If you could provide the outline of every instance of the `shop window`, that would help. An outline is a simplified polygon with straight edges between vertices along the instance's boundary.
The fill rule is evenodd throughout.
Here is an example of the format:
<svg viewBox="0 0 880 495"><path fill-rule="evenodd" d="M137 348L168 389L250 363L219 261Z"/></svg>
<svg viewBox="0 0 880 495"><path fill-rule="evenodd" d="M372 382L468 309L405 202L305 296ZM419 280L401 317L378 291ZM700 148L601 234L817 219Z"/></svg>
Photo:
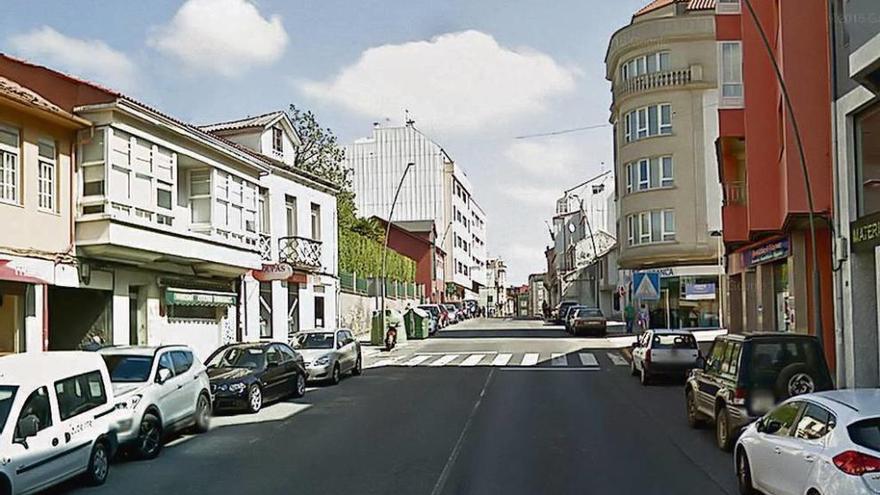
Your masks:
<svg viewBox="0 0 880 495"><path fill-rule="evenodd" d="M288 337L292 337L299 332L300 328L299 321L299 283L282 282L282 286L286 288L287 292L287 302Z"/></svg>
<svg viewBox="0 0 880 495"><path fill-rule="evenodd" d="M271 282L260 282L259 287L260 319L260 338L273 338L272 295L272 289Z"/></svg>
<svg viewBox="0 0 880 495"><path fill-rule="evenodd" d="M856 126L856 171L855 175L857 179L858 213L860 217L880 212L880 104L875 104L871 108L857 116L855 120Z"/></svg>
<svg viewBox="0 0 880 495"><path fill-rule="evenodd" d="M218 311L216 306L195 306L173 305L168 305L168 315L169 319L188 320L201 320L210 323L215 323L218 319Z"/></svg>

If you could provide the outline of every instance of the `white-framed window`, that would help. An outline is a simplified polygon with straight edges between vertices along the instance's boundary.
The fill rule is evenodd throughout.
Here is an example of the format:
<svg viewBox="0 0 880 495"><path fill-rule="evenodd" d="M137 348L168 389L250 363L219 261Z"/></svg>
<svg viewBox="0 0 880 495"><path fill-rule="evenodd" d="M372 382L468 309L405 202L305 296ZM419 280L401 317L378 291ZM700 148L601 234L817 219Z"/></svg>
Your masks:
<svg viewBox="0 0 880 495"><path fill-rule="evenodd" d="M625 165L626 188L626 193L631 193L633 190L633 176L632 163Z"/></svg>
<svg viewBox="0 0 880 495"><path fill-rule="evenodd" d="M636 109L629 112L624 115L624 130L625 142L630 142L654 136L672 134L671 111L671 104L659 104Z"/></svg>
<svg viewBox="0 0 880 495"><path fill-rule="evenodd" d="M277 154L283 154L283 130L277 126L272 128L272 147L273 151Z"/></svg>
<svg viewBox="0 0 880 495"><path fill-rule="evenodd" d="M670 156L665 156L660 158L659 157L660 167L660 187L672 187L674 183L674 171L673 158Z"/></svg>
<svg viewBox="0 0 880 495"><path fill-rule="evenodd" d="M741 7L740 0L716 0L716 14L737 14L741 13Z"/></svg>
<svg viewBox="0 0 880 495"><path fill-rule="evenodd" d="M321 216L320 205L313 203L311 205L311 231L312 239L317 241L322 239L321 238L322 233L321 228Z"/></svg>
<svg viewBox="0 0 880 495"><path fill-rule="evenodd" d="M671 156L649 158L641 159L627 164L625 168L626 180L626 192L631 193L637 191L643 191L652 189L672 187L674 184L674 173L673 160Z"/></svg>
<svg viewBox="0 0 880 495"><path fill-rule="evenodd" d="M0 202L18 204L20 200L20 174L19 170L20 154L20 135L18 129L6 126L0 126Z"/></svg>
<svg viewBox="0 0 880 495"><path fill-rule="evenodd" d="M42 210L51 212L55 212L56 206L56 191L57 183L56 174L57 166L55 142L50 140L39 140L38 145L38 207Z"/></svg>
<svg viewBox="0 0 880 495"><path fill-rule="evenodd" d="M633 115L630 113L626 113L624 120L624 130L625 142L632 142L632 121Z"/></svg>
<svg viewBox="0 0 880 495"><path fill-rule="evenodd" d="M719 74L718 75L721 88L721 107L742 107L744 103L744 95L742 65L742 43L739 41L724 41L718 43Z"/></svg>
<svg viewBox="0 0 880 495"><path fill-rule="evenodd" d="M638 168L637 166L639 180L638 181L638 191L646 190L650 188L650 161L646 159L638 161Z"/></svg>
<svg viewBox="0 0 880 495"><path fill-rule="evenodd" d="M623 82L646 74L669 70L670 60L670 51L660 51L633 58L621 65L621 75Z"/></svg>
<svg viewBox="0 0 880 495"><path fill-rule="evenodd" d="M642 212L628 216L626 221L628 230L627 235L628 241L630 246L643 245L675 241L676 236L675 225L675 217L674 210L668 209L663 210L654 210Z"/></svg>
<svg viewBox="0 0 880 495"><path fill-rule="evenodd" d="M106 188L105 146L106 130L102 128L98 128L93 131L81 131L80 136L81 148L80 159L82 182L82 193L83 197L96 196L104 196Z"/></svg>
<svg viewBox="0 0 880 495"><path fill-rule="evenodd" d="M216 227L224 229L234 233L256 233L257 229L256 221L258 205L256 184L217 169L214 173L214 192L215 196L214 207L214 216L211 223Z"/></svg>
<svg viewBox="0 0 880 495"><path fill-rule="evenodd" d="M195 224L210 224L212 216L211 213L211 169L190 170L189 179L190 185L189 189L190 195L191 223Z"/></svg>
<svg viewBox="0 0 880 495"><path fill-rule="evenodd" d="M290 196L286 196L285 199L286 223L287 235L293 237L298 236L297 221L297 201L295 197Z"/></svg>
<svg viewBox="0 0 880 495"><path fill-rule="evenodd" d="M258 211L260 222L260 233L265 234L270 234L270 218L269 195L267 188L260 188L258 202Z"/></svg>

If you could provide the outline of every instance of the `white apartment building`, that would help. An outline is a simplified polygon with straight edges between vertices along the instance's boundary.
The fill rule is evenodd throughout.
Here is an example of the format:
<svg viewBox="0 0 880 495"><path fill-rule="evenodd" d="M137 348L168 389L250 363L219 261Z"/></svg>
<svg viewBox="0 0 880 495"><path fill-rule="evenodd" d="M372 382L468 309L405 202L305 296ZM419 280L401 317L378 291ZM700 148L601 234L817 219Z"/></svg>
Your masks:
<svg viewBox="0 0 880 495"><path fill-rule="evenodd" d="M486 286L479 289L479 302L480 306L486 309L487 316L498 316L503 315L507 306L506 267L504 261L500 258L487 259L485 271L486 275Z"/></svg>
<svg viewBox="0 0 880 495"><path fill-rule="evenodd" d="M433 220L437 226L439 243L446 253L445 280L447 284L446 296L453 299L476 298L478 287L486 285L485 268L486 219L485 214L474 199L473 188L466 174L442 147L420 132L410 120L405 126L381 126L375 123L371 137L359 139L346 148L346 164L352 171L353 186L359 216L388 218L396 189L409 163L414 164L404 180L394 212L394 221Z"/></svg>

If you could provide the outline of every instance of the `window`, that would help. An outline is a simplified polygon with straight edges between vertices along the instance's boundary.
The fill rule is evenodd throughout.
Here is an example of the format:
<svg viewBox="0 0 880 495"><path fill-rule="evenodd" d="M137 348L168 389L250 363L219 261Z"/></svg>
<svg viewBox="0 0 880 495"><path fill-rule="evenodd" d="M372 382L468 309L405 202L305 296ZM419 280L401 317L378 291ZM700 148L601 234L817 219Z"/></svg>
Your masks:
<svg viewBox="0 0 880 495"><path fill-rule="evenodd" d="M661 164L660 179L660 187L672 187L674 183L673 172L673 161L671 156L666 156L659 159Z"/></svg>
<svg viewBox="0 0 880 495"><path fill-rule="evenodd" d="M628 232L628 239L631 246L673 241L675 240L675 227L674 210L654 210L650 211L627 216Z"/></svg>
<svg viewBox="0 0 880 495"><path fill-rule="evenodd" d="M44 430L52 425L52 416L47 387L41 387L33 392L26 400L21 410L16 426L14 437L14 441L21 441L25 439L18 429L18 422L29 417L33 417L36 421L37 426L36 431L38 432Z"/></svg>
<svg viewBox="0 0 880 495"><path fill-rule="evenodd" d="M649 160L642 160L639 162L638 169L639 174L638 189L641 190L647 190L650 186L650 175Z"/></svg>
<svg viewBox="0 0 880 495"><path fill-rule="evenodd" d="M268 195L268 190L260 187L258 201L258 209L260 224L260 233L265 234L270 234L270 211Z"/></svg>
<svg viewBox="0 0 880 495"><path fill-rule="evenodd" d="M279 127L272 127L272 147L273 151L277 154L283 154L283 130Z"/></svg>
<svg viewBox="0 0 880 495"><path fill-rule="evenodd" d="M661 51L637 57L629 60L621 66L621 76L624 81L650 73L659 72L669 70L669 51Z"/></svg>
<svg viewBox="0 0 880 495"><path fill-rule="evenodd" d="M282 358L281 354L275 345L270 345L266 350L266 361L267 365L278 365L282 362Z"/></svg>
<svg viewBox="0 0 880 495"><path fill-rule="evenodd" d="M720 373L725 352L728 345L728 342L724 340L717 340L714 344L710 352L706 368L708 371L716 373Z"/></svg>
<svg viewBox="0 0 880 495"><path fill-rule="evenodd" d="M55 145L54 141L50 141L40 140L38 144L38 205L41 210L51 211L55 211L56 165L56 160Z"/></svg>
<svg viewBox="0 0 880 495"><path fill-rule="evenodd" d="M775 431L767 433L778 436L788 436L791 430L794 425L803 404L801 401L793 401L780 406L767 415L765 425L776 421L780 427Z"/></svg>
<svg viewBox="0 0 880 495"><path fill-rule="evenodd" d="M157 372L162 369L166 369L170 371L173 377L174 373L174 365L170 353L163 353L159 359L157 368Z"/></svg>
<svg viewBox="0 0 880 495"><path fill-rule="evenodd" d="M10 127L0 126L0 201L11 203L19 203L19 165L20 155L19 130Z"/></svg>
<svg viewBox="0 0 880 495"><path fill-rule="evenodd" d="M208 168L201 170L194 170L190 172L190 196L191 222L195 224L209 224L211 221L211 172Z"/></svg>
<svg viewBox="0 0 880 495"><path fill-rule="evenodd" d="M624 115L625 129L625 142L631 142L636 140L659 135L667 135L672 133L671 116L671 104L660 104L640 108L632 111Z"/></svg>
<svg viewBox="0 0 880 495"><path fill-rule="evenodd" d="M808 440L816 440L820 439L829 433L834 426L833 417L828 411L821 407L811 403L807 403L802 414L795 427L794 436L801 439Z"/></svg>
<svg viewBox="0 0 880 495"><path fill-rule="evenodd" d="M742 43L738 42L719 42L719 80L721 87L721 107L739 107L743 106L743 86L742 63Z"/></svg>
<svg viewBox="0 0 880 495"><path fill-rule="evenodd" d="M217 308L213 306L196 306L168 305L168 316L170 319L185 320L203 320L207 323L213 323L218 319Z"/></svg>
<svg viewBox="0 0 880 495"><path fill-rule="evenodd" d="M174 374L176 375L180 375L188 371L191 367L193 363L193 357L190 352L182 351L172 351L167 354L170 354L172 359Z"/></svg>
<svg viewBox="0 0 880 495"><path fill-rule="evenodd" d="M325 325L324 297L321 295L316 295L314 299L314 308L315 328L323 328Z"/></svg>
<svg viewBox="0 0 880 495"><path fill-rule="evenodd" d="M99 371L95 371L55 382L55 388L59 406L60 417L63 421L93 409L106 403L107 401L102 375Z"/></svg>
<svg viewBox="0 0 880 495"><path fill-rule="evenodd" d="M880 169L880 140L875 138L880 132L880 104L875 104L855 117L856 163L856 179L855 189L857 198L858 216L864 216L880 211Z"/></svg>
<svg viewBox="0 0 880 495"><path fill-rule="evenodd" d="M272 289L271 282L260 282L259 287L260 323L260 338L273 338L272 311Z"/></svg>
<svg viewBox="0 0 880 495"><path fill-rule="evenodd" d="M297 236L297 205L296 198L291 196L286 196L285 199L286 222L287 236Z"/></svg>
<svg viewBox="0 0 880 495"><path fill-rule="evenodd" d="M737 14L741 13L741 9L740 0L717 0L716 5L716 13L721 14Z"/></svg>
<svg viewBox="0 0 880 495"><path fill-rule="evenodd" d="M321 221L320 206L312 202L311 207L311 239L316 240L321 240Z"/></svg>
<svg viewBox="0 0 880 495"><path fill-rule="evenodd" d="M275 344L282 357L282 362L292 362L296 360L296 355L288 346Z"/></svg>
<svg viewBox="0 0 880 495"><path fill-rule="evenodd" d="M105 137L106 133L105 129L96 129L92 134L88 131L84 131L80 134L80 138L83 143L81 147L81 155L82 181L83 196L103 196L105 193Z"/></svg>

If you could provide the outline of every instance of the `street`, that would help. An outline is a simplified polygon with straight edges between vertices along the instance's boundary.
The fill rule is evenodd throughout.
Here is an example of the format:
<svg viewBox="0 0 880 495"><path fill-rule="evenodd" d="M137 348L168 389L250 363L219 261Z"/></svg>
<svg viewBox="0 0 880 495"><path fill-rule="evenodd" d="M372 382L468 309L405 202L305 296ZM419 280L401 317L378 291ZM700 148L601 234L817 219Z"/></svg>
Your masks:
<svg viewBox="0 0 880 495"><path fill-rule="evenodd" d="M338 386L312 386L304 398L271 405L255 416L244 415L215 417L210 434L173 439L156 461L116 461L106 485L91 490L68 482L53 493L162 493L455 494L507 493L685 494L736 493L732 458L714 446L711 430L693 431L686 425L681 383L667 382L644 388L631 375L624 353L611 347L627 337L577 338L537 321L473 320L450 327L426 341L411 341L388 354L365 347L365 374L344 379Z"/></svg>

